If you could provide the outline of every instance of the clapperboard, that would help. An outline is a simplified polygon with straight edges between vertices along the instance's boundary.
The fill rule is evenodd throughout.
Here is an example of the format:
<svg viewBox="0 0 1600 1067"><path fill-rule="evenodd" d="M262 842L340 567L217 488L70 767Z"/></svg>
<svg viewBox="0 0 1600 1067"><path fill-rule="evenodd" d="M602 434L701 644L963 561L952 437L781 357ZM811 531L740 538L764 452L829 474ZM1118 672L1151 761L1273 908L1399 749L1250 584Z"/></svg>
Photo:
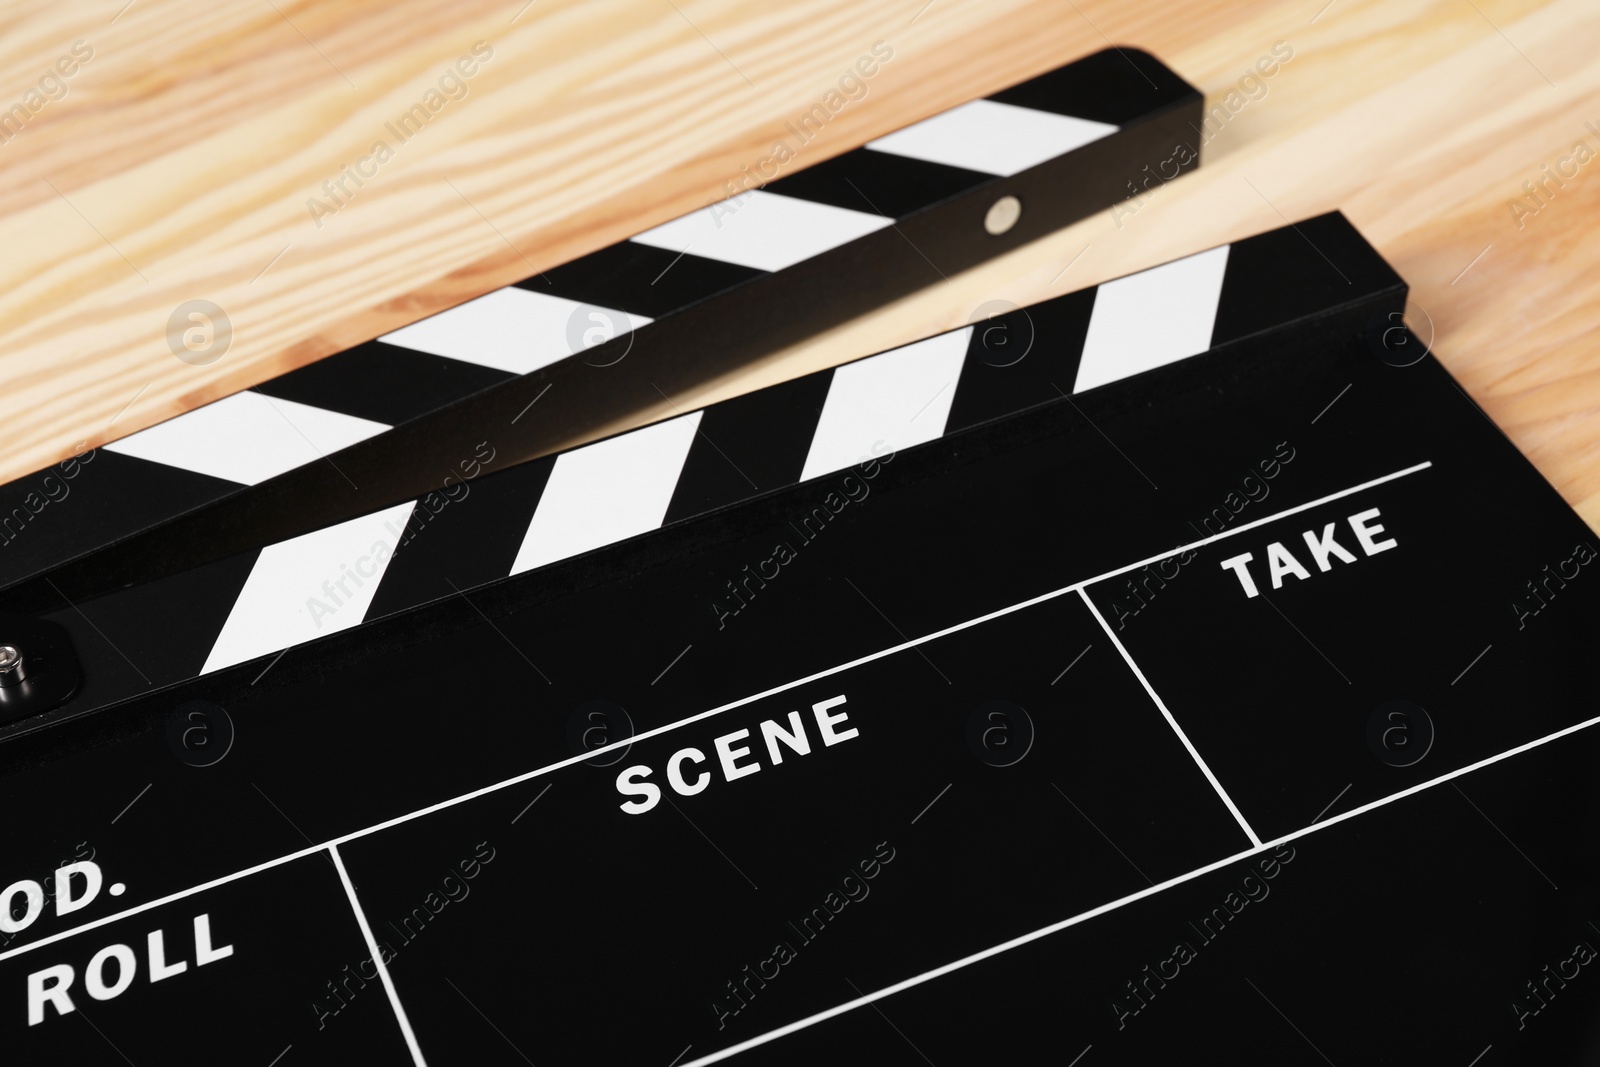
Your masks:
<svg viewBox="0 0 1600 1067"><path fill-rule="evenodd" d="M42 640L70 645L82 683L56 710L10 726L0 778L10 820L0 970L0 1034L21 1059L75 1062L778 1063L1208 1062L1243 1050L1269 1063L1579 1063L1594 1041L1595 978L1585 775L1599 752L1583 672L1595 639L1594 535L1400 323L1406 285L1340 214L1326 215L477 479L469 496L432 516L411 501L32 615Z"/></svg>
<svg viewBox="0 0 1600 1067"><path fill-rule="evenodd" d="M46 574L71 599L94 590L65 585L55 569L95 553L96 583L114 585L149 576L152 567L189 566L428 494L454 499L471 478L554 450L611 422L638 421L637 413L670 409L671 398L779 349L1157 186L1197 166L1201 95L1155 58L1135 49L1106 49L980 100L975 100L532 277L0 487L0 589Z"/></svg>

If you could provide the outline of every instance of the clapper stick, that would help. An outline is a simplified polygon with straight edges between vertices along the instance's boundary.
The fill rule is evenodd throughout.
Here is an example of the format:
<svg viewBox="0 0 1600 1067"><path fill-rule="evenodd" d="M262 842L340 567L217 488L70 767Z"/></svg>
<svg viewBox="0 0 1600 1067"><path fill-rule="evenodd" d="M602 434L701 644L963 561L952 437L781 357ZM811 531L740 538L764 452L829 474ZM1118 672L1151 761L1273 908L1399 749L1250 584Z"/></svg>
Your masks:
<svg viewBox="0 0 1600 1067"><path fill-rule="evenodd" d="M1198 164L1199 93L1145 53L1120 48L1089 56L984 99L976 100L573 261L117 441L86 458L0 486L0 588L47 573L71 600L89 593L50 572L71 560L98 553L96 567L108 587L151 576L151 566L192 566L432 492L458 493L462 483L591 436L598 428L670 405L670 398L752 361L1177 177Z"/></svg>

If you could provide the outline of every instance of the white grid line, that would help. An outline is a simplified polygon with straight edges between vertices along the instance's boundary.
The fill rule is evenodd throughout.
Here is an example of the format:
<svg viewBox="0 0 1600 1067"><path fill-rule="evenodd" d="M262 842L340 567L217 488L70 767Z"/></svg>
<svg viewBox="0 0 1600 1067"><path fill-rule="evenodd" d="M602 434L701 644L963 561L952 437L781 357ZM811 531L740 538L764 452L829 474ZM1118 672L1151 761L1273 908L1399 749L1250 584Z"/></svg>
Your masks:
<svg viewBox="0 0 1600 1067"><path fill-rule="evenodd" d="M1392 794L1250 848L1057 922L883 988L692 1061L681 1067L700 1067L717 1062L863 1006L1121 908L1224 867L1319 832L1332 826L1580 731L1600 724L1600 715Z"/></svg>
<svg viewBox="0 0 1600 1067"><path fill-rule="evenodd" d="M1219 533L919 637L635 735L413 811L170 894L0 953L0 962L102 926L399 825L649 739L967 629L1062 596L1181 553L1195 549L1432 467L1431 461L1426 461ZM1333 825L1335 818L1318 826Z"/></svg>
<svg viewBox="0 0 1600 1067"><path fill-rule="evenodd" d="M426 1063L406 1014L400 1002L395 988L364 912L360 905L352 882L336 846L329 845L328 849L345 891L368 950L390 1002L397 1021L416 1067L426 1067Z"/></svg>
<svg viewBox="0 0 1600 1067"><path fill-rule="evenodd" d="M1253 845L1259 847L1262 842L1210 768L1121 642L1113 632L1103 616L1084 589L1080 588L1078 592L1084 603L1137 679L1197 766Z"/></svg>

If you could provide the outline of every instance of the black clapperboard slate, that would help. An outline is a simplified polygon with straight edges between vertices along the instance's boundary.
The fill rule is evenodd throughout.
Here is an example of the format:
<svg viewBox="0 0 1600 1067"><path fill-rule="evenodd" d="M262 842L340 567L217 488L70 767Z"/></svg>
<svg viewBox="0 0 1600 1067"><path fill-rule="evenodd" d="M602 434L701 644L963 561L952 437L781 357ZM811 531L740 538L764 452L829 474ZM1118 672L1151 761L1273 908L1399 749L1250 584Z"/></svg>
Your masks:
<svg viewBox="0 0 1600 1067"><path fill-rule="evenodd" d="M1135 49L1107 49L812 165L804 143L815 131L797 126L784 142L799 154L784 175L701 210L94 450L0 487L0 589L30 582L37 602L85 596L175 567L194 566L429 493L456 497L464 481L545 454L781 349L1160 185L1197 166L1201 94L1153 57ZM989 210L1005 197L1017 197L1023 209L1010 229L995 235L984 226Z"/></svg>
<svg viewBox="0 0 1600 1067"><path fill-rule="evenodd" d="M1406 285L1337 213L1307 221L484 478L437 515L410 504L52 611L82 661L83 686L58 712L13 722L0 756L8 835L0 1035L20 1060L74 1062L699 1063L1204 1063L1242 1051L1269 1063L1579 1063L1593 1052L1597 996L1589 771L1600 752L1586 671L1596 636L1594 535L1400 323Z"/></svg>

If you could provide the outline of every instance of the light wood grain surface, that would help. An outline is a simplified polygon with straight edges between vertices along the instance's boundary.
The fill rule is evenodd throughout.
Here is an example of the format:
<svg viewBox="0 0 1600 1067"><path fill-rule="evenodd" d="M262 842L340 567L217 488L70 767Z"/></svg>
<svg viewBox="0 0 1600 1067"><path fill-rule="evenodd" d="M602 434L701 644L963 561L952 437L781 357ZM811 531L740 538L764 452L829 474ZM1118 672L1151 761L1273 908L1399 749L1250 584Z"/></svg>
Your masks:
<svg viewBox="0 0 1600 1067"><path fill-rule="evenodd" d="M894 0L411 0L78 0L1 8L0 187L0 476L11 478L191 408L708 203L878 40L895 49L863 99L842 110L793 165L815 162L897 127L1114 43L1146 47L1203 90L1211 109L1200 172L775 357L674 404L685 408L958 325L993 297L1025 304L1329 209L1341 208L1413 286L1412 322L1459 380L1591 523L1600 528L1600 365L1592 352L1600 317L1600 5L1591 0ZM194 298L225 308L234 332L226 355L206 367L178 360L167 345L168 316ZM404 145L385 131L479 42L493 53ZM382 138L394 153L333 213L314 217L307 203ZM1276 44L1293 56L1260 82L1245 76Z"/></svg>

